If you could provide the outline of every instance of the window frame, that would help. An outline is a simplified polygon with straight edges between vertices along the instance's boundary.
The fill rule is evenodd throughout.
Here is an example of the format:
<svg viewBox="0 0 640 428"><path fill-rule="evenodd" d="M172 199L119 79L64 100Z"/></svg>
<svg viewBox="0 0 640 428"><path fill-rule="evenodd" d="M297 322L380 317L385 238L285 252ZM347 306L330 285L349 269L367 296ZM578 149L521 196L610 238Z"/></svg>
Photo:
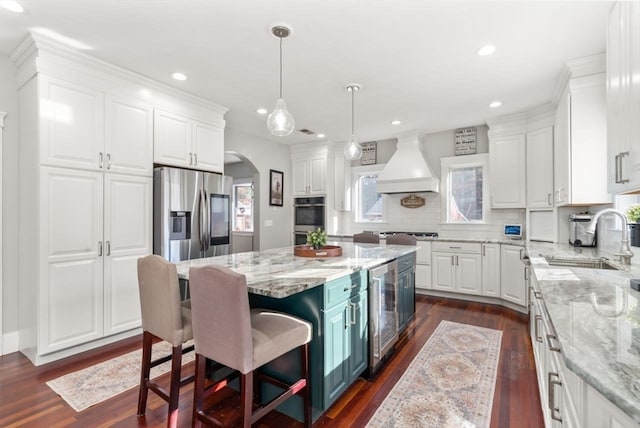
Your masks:
<svg viewBox="0 0 640 428"><path fill-rule="evenodd" d="M233 181L231 189L232 221L231 229L232 233L245 233L249 234L254 233L256 228L255 221L255 196L254 179L239 179ZM247 186L251 187L252 191L251 215L252 221L252 230L236 230L236 210L237 206L236 193L236 187L242 187Z"/></svg>
<svg viewBox="0 0 640 428"><path fill-rule="evenodd" d="M487 152L482 154L458 156L441 158L441 203L442 223L448 225L485 225L490 224L490 189L489 182L490 178L489 161L489 156ZM460 221L450 220L450 210L449 212L451 192L451 174L452 170L473 167L482 167L482 220Z"/></svg>
<svg viewBox="0 0 640 428"><path fill-rule="evenodd" d="M360 199L361 193L359 181L362 176L374 174L380 174L386 165L387 164L377 164L373 165L351 167L351 172L353 195L352 204L353 202L354 223L371 224L386 224L388 220L387 211L387 194L382 194L382 218L378 221L373 221L362 218L360 210L361 208Z"/></svg>

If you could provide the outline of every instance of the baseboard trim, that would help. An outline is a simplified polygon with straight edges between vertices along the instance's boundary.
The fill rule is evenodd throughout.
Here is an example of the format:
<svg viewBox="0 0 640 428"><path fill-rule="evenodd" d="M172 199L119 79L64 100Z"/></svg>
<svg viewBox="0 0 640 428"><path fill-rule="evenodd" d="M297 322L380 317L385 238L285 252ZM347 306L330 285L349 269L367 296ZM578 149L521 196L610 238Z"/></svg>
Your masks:
<svg viewBox="0 0 640 428"><path fill-rule="evenodd" d="M10 332L12 333L7 333L2 336L2 342L0 348L0 355L5 355L19 351L19 332Z"/></svg>

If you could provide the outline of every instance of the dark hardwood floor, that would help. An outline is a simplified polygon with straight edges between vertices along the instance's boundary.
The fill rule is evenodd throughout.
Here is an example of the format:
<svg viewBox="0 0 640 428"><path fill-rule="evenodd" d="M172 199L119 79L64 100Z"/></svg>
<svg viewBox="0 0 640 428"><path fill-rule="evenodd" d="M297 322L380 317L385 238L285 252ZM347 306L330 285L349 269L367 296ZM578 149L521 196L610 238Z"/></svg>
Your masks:
<svg viewBox="0 0 640 428"><path fill-rule="evenodd" d="M453 300L418 296L416 300L416 316L398 345L396 352L373 382L360 379L316 422L315 427L363 427L441 321L448 320L502 330L503 337L490 427L543 427L542 416L533 356L528 331L528 317L497 306ZM114 357L141 347L141 338L138 337L36 368L22 354L16 353L0 357L0 427L113 427L160 427L165 425L167 404L150 392L145 418L136 418L138 389L135 388L77 414L44 383L49 380ZM193 383L181 389L179 426L190 427ZM297 427L303 425L273 411L255 426L262 427ZM230 395L217 405L231 418L237 411L235 397Z"/></svg>

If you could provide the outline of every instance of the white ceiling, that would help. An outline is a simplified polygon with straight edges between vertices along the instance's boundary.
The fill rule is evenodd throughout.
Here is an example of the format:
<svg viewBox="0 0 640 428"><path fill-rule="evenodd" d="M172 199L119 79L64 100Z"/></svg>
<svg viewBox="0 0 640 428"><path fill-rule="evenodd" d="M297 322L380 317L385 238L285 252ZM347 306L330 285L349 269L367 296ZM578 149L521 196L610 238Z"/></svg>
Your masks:
<svg viewBox="0 0 640 428"><path fill-rule="evenodd" d="M285 22L293 27L294 33L284 41L284 97L298 129L307 128L338 142L348 139L351 126L351 96L343 87L355 81L363 86L356 96L356 133L361 141L386 139L408 130L431 132L481 124L489 117L521 111L550 101L554 85L565 61L605 51L607 16L611 2L511 1L339 0L19 0L26 11L20 15L0 9L0 53L8 55L30 28L43 27L90 46L88 54L142 74L228 107L227 126L284 143L311 141L316 138L296 132L284 138L270 136L265 126L266 118L255 113L258 106L272 110L278 94L278 41L268 31L274 23ZM495 55L480 58L475 51L487 42L497 46ZM169 76L177 70L187 74L188 80L180 83ZM496 98L504 103L500 109L490 109L487 105ZM403 121L399 127L389 124L393 118Z"/></svg>

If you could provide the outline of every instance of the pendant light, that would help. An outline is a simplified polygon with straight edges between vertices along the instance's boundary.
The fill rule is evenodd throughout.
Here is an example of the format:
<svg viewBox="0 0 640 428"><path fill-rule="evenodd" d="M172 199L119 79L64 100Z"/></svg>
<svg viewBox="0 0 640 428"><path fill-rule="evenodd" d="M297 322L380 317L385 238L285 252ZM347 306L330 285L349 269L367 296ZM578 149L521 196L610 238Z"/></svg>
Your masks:
<svg viewBox="0 0 640 428"><path fill-rule="evenodd" d="M355 93L362 88L359 84L350 84L346 86L347 90L351 92L352 116L352 121L351 136L344 150L344 155L346 160L356 160L361 158L362 154L362 149L355 134L355 124L354 103L354 99Z"/></svg>
<svg viewBox="0 0 640 428"><path fill-rule="evenodd" d="M287 37L291 32L290 28L282 25L277 25L272 28L271 31L275 37L279 37L280 49L279 65L280 63L279 82L280 86L279 96L274 109L269 115L267 119L267 126L272 135L279 136L287 136L291 134L295 127L295 122L293 117L288 111L284 100L282 96L282 44L283 38Z"/></svg>

